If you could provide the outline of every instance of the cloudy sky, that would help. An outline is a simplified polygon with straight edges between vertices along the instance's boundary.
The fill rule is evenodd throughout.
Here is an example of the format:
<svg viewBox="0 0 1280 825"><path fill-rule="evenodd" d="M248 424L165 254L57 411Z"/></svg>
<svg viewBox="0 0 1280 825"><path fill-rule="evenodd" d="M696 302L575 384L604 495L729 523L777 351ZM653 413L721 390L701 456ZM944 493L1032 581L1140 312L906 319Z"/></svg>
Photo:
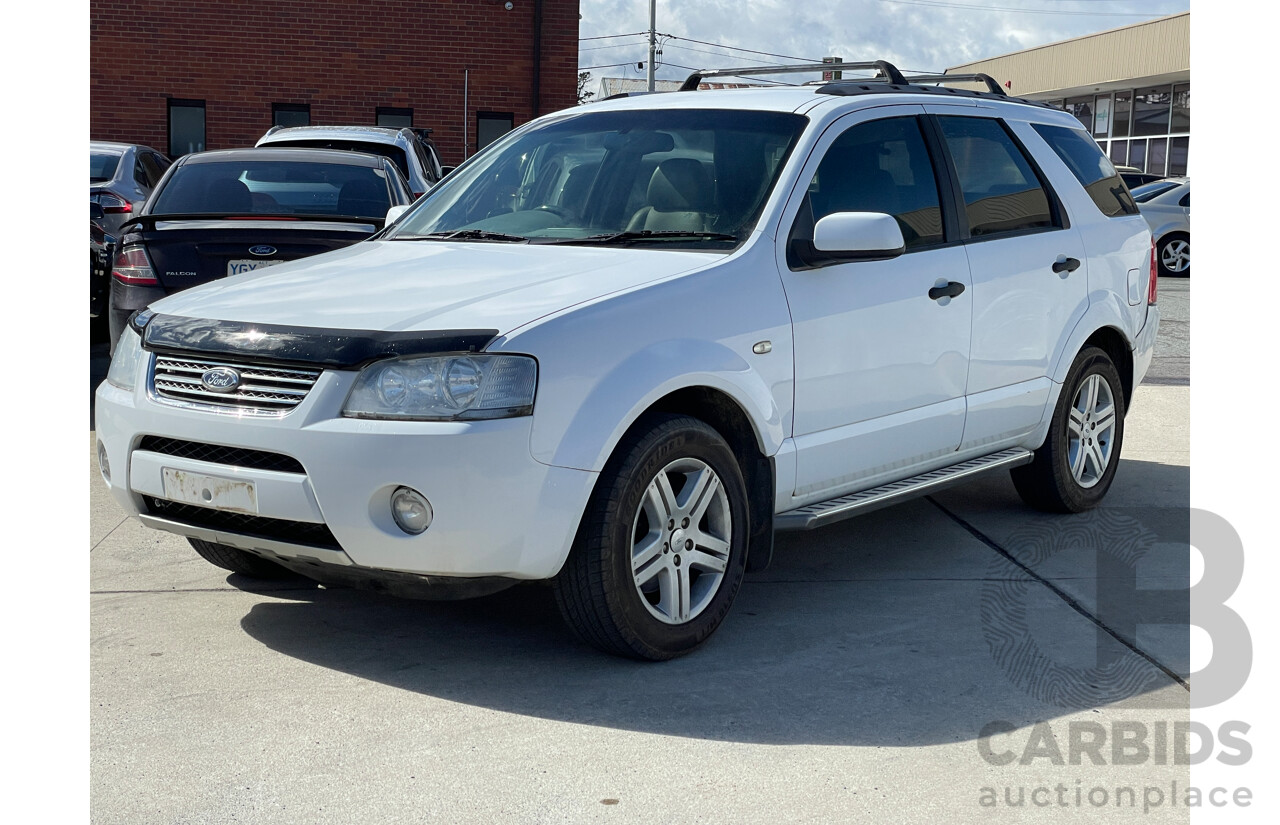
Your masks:
<svg viewBox="0 0 1280 825"><path fill-rule="evenodd" d="M1041 44L1097 32L1189 10L1188 0L872 0L658 0L656 30L664 35L657 77L682 80L692 68L724 67L838 56L851 61L886 59L905 70L937 71L972 60L1000 55ZM581 0L579 67L592 70L592 86L601 76L645 77L635 64L646 59L649 0Z"/></svg>

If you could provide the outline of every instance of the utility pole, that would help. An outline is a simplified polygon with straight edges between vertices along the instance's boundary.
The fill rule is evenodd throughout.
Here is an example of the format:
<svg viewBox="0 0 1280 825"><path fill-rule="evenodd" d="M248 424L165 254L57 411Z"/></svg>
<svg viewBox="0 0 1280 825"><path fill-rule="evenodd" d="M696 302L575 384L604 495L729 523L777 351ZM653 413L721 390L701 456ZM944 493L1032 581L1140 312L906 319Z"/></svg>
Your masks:
<svg viewBox="0 0 1280 825"><path fill-rule="evenodd" d="M650 0L650 16L649 39L647 70L647 87L650 92L655 91L655 69L656 47L656 0Z"/></svg>

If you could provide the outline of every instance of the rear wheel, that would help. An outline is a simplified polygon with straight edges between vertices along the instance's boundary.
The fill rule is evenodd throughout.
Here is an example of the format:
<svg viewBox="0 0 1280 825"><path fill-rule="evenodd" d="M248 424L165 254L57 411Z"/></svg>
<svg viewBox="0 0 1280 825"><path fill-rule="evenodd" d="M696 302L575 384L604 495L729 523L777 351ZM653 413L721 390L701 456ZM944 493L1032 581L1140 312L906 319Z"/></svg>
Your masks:
<svg viewBox="0 0 1280 825"><path fill-rule="evenodd" d="M1051 512L1081 512L1099 503L1111 485L1119 462L1124 426L1124 393L1119 373L1108 355L1098 347L1086 347L1077 357L1063 386L1045 442L1037 449L1032 463L1013 469L1011 473L1017 491L1028 505Z"/></svg>
<svg viewBox="0 0 1280 825"><path fill-rule="evenodd" d="M189 543L202 558L218 567L250 578L269 579L287 578L293 575L290 571L262 557L234 548L194 538L188 538Z"/></svg>
<svg viewBox="0 0 1280 825"><path fill-rule="evenodd" d="M691 417L662 415L624 442L604 471L580 527L571 554L555 583L558 604L568 624L583 641L612 654L652 660L670 659L694 649L718 627L729 610L744 575L749 522L745 484L734 455L721 436L707 424Z"/></svg>

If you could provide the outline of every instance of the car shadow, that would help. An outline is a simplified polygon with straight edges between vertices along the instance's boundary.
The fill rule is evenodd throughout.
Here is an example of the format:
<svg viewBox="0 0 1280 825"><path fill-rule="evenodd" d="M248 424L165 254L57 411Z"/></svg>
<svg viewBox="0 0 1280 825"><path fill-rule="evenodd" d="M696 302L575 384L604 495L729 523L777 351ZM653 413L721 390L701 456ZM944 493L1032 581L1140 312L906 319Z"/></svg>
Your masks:
<svg viewBox="0 0 1280 825"><path fill-rule="evenodd" d="M1000 719L1019 726L1104 705L1184 712L1189 696L1169 675L1141 660L1021 570L959 527L934 502L919 500L806 534L779 535L773 567L748 577L726 622L701 649L665 663L643 663L607 656L575 641L561 621L550 586L529 583L486 598L456 602L412 602L361 591L301 586L256 590L266 596L241 619L243 631L272 650L316 665L424 695L499 711L581 724L693 738L754 743L913 746L977 739L984 724ZM1012 582L1023 588L1030 622L1027 632L1051 659L1084 673L1104 654L1115 660L1132 657L1141 676L1106 694L1045 701L1008 673L994 655L983 614L992 584ZM1130 475L1175 486L1185 468L1128 461ZM1011 485L993 486L994 507L1018 506ZM1091 516L1059 516L1064 528ZM1164 515L1181 518L1175 507Z"/></svg>

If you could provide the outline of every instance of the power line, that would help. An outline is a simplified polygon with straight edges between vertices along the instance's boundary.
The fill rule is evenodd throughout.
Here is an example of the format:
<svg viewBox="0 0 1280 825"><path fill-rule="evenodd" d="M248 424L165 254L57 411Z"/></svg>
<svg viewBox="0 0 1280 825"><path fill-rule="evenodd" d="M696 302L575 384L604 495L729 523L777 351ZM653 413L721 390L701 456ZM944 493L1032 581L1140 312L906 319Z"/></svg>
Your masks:
<svg viewBox="0 0 1280 825"><path fill-rule="evenodd" d="M734 55L717 52L713 52L696 48L683 46L668 42L665 46L682 50L721 57L733 57ZM786 64L775 63L768 61L758 61L767 65L772 65L781 66Z"/></svg>
<svg viewBox="0 0 1280 825"><path fill-rule="evenodd" d="M806 62L820 62L813 58L804 57L760 51L700 40L692 38L683 37L672 35L665 35L670 38L677 40L683 40L730 50L743 52Z"/></svg>
<svg viewBox="0 0 1280 825"><path fill-rule="evenodd" d="M589 37L579 38L579 42L593 40L616 38L627 37L639 35L646 35L648 34L647 30L645 31L623 34L597 36Z"/></svg>

